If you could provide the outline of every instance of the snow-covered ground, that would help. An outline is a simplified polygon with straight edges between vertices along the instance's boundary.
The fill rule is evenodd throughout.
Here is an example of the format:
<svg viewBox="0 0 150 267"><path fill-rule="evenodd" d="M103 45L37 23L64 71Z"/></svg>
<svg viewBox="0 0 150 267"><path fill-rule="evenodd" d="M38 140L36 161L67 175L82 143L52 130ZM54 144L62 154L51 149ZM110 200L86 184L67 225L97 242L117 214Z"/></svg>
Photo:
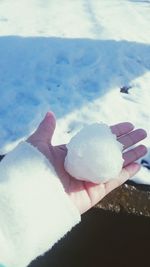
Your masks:
<svg viewBox="0 0 150 267"><path fill-rule="evenodd" d="M73 134L86 123L102 121L112 124L122 121L130 121L138 127L147 129L148 137L143 143L150 147L150 110L149 106L150 98L150 0L0 0L0 154L5 153L33 131L47 110L53 110L57 117L57 127L54 139L54 144L68 142ZM138 175L142 181L150 184L150 173L147 168L142 167ZM129 94L120 93L120 88L125 86L130 87ZM148 154L145 158L150 164L150 158Z"/></svg>

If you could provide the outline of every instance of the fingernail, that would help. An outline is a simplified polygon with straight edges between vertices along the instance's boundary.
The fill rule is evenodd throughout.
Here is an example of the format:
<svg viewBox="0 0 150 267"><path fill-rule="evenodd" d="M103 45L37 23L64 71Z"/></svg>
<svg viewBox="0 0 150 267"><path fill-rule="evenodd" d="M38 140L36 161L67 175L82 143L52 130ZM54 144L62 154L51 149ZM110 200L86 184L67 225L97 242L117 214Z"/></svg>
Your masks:
<svg viewBox="0 0 150 267"><path fill-rule="evenodd" d="M45 118L47 118L51 116L51 112L47 112Z"/></svg>
<svg viewBox="0 0 150 267"><path fill-rule="evenodd" d="M142 153L142 154L146 154L148 152L147 148L143 145L140 145L140 149Z"/></svg>
<svg viewBox="0 0 150 267"><path fill-rule="evenodd" d="M139 129L139 132L141 136L142 139L143 137L143 139L147 137L147 132L143 129Z"/></svg>

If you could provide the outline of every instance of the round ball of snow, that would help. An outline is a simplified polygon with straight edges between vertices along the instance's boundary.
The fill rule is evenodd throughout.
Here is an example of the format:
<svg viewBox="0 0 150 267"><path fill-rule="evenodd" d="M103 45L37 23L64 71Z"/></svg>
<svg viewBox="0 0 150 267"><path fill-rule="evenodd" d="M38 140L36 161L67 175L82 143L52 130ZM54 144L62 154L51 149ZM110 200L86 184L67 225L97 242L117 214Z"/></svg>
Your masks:
<svg viewBox="0 0 150 267"><path fill-rule="evenodd" d="M96 183L105 182L118 177L117 176L121 171L123 164L122 151L123 145L116 140L116 135L112 133L110 127L105 124L101 123L95 123L85 127L73 137L67 145L68 152L65 160L64 166L67 172L74 177L80 180L90 181Z"/></svg>

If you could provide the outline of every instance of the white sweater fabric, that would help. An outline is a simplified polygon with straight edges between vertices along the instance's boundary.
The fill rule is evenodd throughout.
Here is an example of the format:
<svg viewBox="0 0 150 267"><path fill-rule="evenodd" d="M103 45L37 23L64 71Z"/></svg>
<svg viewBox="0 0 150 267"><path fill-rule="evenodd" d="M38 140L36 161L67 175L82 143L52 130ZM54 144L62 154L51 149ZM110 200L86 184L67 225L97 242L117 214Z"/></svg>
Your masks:
<svg viewBox="0 0 150 267"><path fill-rule="evenodd" d="M0 162L0 266L9 267L26 267L35 259L47 251L74 226L79 223L81 218L79 212L66 193L53 167L47 159L34 147L28 143L22 142Z"/></svg>

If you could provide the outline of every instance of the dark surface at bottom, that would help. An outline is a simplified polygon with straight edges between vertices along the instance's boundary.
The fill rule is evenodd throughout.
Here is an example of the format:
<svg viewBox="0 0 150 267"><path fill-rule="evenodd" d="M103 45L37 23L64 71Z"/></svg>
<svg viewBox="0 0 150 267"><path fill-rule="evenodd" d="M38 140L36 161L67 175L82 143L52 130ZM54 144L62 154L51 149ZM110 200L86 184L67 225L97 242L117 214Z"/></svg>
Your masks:
<svg viewBox="0 0 150 267"><path fill-rule="evenodd" d="M114 213L94 208L82 216L82 222L77 226L64 238L60 241L47 253L42 257L41 257L31 264L30 267L91 267L96 266L109 267L125 267L150 266L150 218L139 216L120 213Z"/></svg>

